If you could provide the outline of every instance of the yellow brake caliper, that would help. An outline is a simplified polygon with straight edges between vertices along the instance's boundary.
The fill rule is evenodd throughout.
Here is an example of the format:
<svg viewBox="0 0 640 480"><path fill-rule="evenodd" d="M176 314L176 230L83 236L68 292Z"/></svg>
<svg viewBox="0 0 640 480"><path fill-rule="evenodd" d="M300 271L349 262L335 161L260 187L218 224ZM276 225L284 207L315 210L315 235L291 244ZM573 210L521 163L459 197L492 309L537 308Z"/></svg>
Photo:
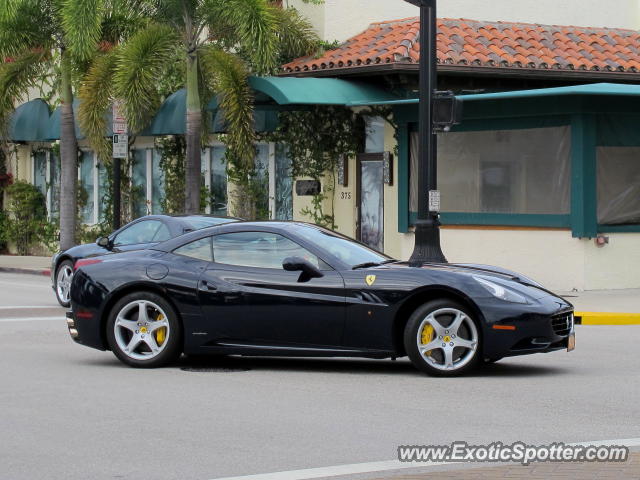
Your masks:
<svg viewBox="0 0 640 480"><path fill-rule="evenodd" d="M156 330L156 340L158 344L158 345L162 345L166 338L166 327L162 327ZM162 313L159 313L158 318L157 316L156 321L161 321L165 318Z"/></svg>
<svg viewBox="0 0 640 480"><path fill-rule="evenodd" d="M433 326L429 324L427 324L423 329L421 335L421 342L424 346L425 345L431 342L435 336L435 332ZM428 356L431 356L432 350L428 351L424 353Z"/></svg>

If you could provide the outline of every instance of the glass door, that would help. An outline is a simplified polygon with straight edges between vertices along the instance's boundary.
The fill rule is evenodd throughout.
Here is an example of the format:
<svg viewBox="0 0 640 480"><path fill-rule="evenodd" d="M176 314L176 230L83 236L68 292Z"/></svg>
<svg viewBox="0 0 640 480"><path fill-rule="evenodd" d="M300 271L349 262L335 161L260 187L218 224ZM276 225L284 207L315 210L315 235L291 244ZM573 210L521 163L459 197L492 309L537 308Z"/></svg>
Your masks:
<svg viewBox="0 0 640 480"><path fill-rule="evenodd" d="M383 251L384 245L384 195L383 154L359 154L358 159L358 171L357 194L358 214L357 237L363 243L379 251Z"/></svg>

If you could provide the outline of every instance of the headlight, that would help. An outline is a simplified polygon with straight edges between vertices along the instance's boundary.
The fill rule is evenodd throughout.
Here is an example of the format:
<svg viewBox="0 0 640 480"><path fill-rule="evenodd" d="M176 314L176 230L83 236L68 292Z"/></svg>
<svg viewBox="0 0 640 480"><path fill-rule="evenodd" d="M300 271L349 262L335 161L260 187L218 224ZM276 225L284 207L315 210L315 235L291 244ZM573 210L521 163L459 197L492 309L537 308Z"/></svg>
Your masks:
<svg viewBox="0 0 640 480"><path fill-rule="evenodd" d="M528 303L524 296L498 284L481 277L474 276L473 278L479 283L488 291L494 296L508 302L525 304Z"/></svg>

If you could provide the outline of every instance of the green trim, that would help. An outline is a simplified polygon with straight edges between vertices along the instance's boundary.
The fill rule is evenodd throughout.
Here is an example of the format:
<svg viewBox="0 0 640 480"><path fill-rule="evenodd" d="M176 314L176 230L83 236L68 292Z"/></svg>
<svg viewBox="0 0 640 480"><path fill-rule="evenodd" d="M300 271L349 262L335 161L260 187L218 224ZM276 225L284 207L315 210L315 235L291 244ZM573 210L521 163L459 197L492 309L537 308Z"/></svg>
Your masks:
<svg viewBox="0 0 640 480"><path fill-rule="evenodd" d="M598 225L598 233L640 233L640 225L636 224L637 225Z"/></svg>
<svg viewBox="0 0 640 480"><path fill-rule="evenodd" d="M536 227L557 228L570 228L570 215L534 214L515 214L491 213L443 212L440 216L440 220L443 225L474 225L497 226ZM412 225L417 218L417 212L411 212L410 217Z"/></svg>
<svg viewBox="0 0 640 480"><path fill-rule="evenodd" d="M571 220L572 234L573 238L595 237L597 233L596 163L596 153L597 127L596 116L591 114L573 115L572 124L571 207Z"/></svg>
<svg viewBox="0 0 640 480"><path fill-rule="evenodd" d="M398 232L406 234L409 230L409 140L409 126L405 123L398 125L397 131L398 147L398 159L397 163L398 169Z"/></svg>

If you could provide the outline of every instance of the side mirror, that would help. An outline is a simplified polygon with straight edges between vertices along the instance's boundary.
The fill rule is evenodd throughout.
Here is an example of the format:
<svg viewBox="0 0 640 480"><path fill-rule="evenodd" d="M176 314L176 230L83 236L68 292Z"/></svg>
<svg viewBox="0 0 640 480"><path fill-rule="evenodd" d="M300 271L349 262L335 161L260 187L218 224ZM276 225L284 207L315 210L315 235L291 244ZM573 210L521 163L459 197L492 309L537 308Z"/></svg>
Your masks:
<svg viewBox="0 0 640 480"><path fill-rule="evenodd" d="M96 243L98 246L111 250L112 246L111 242L108 237L101 237L97 239Z"/></svg>
<svg viewBox="0 0 640 480"><path fill-rule="evenodd" d="M322 272L308 261L300 257L287 257L283 262L283 269L287 271L300 271L301 273L299 280L301 282L305 282L313 278L319 278L325 276Z"/></svg>

